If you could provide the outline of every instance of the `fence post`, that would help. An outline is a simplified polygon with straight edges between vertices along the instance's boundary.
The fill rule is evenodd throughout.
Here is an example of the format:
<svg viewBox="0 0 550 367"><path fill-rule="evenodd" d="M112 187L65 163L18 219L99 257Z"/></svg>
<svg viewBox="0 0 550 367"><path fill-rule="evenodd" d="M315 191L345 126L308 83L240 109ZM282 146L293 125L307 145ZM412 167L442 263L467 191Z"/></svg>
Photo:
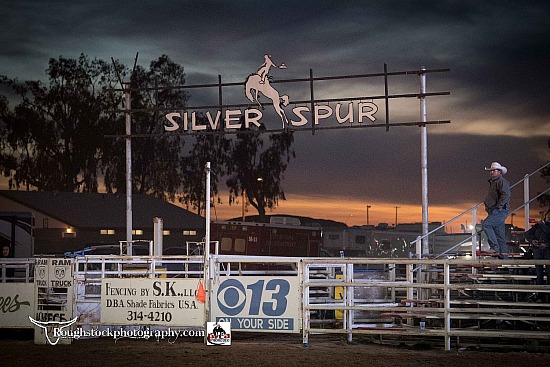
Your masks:
<svg viewBox="0 0 550 367"><path fill-rule="evenodd" d="M354 311L348 308L346 312L348 316L347 318L346 327L349 330L347 338L349 344L352 342L352 333L353 325ZM346 294L347 292L346 303L346 307L354 306L354 286L347 286L346 289L347 289ZM346 267L346 282L353 282L353 263L349 263Z"/></svg>
<svg viewBox="0 0 550 367"><path fill-rule="evenodd" d="M305 284L309 282L309 264L304 264L303 260L300 260L299 265L299 280L301 285L302 293L302 330L303 346L308 348L309 336L310 322L309 301L309 286Z"/></svg>
<svg viewBox="0 0 550 367"><path fill-rule="evenodd" d="M451 346L450 339L450 330L451 326L450 311L450 291L449 287L450 283L450 267L449 263L445 260L444 267L444 317L445 339L445 350L449 351Z"/></svg>

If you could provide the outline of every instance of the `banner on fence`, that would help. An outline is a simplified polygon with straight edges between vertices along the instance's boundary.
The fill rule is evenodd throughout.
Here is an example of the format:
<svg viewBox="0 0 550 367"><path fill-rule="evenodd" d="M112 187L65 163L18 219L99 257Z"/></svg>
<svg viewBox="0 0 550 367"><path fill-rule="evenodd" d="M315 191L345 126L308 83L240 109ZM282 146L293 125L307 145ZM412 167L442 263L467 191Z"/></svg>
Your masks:
<svg viewBox="0 0 550 367"><path fill-rule="evenodd" d="M29 316L34 316L34 283L0 283L0 328L31 328L32 326L29 322Z"/></svg>
<svg viewBox="0 0 550 367"><path fill-rule="evenodd" d="M177 326L204 326L204 305L196 299L199 279L140 279L136 278L122 279L102 279L101 288L101 323L116 325L154 325Z"/></svg>
<svg viewBox="0 0 550 367"><path fill-rule="evenodd" d="M301 325L301 315L300 311L301 297L298 277L287 277L247 276L245 277L233 277L225 278L213 286L213 294L212 319L216 322L231 322L232 331L238 330L271 332L299 332Z"/></svg>

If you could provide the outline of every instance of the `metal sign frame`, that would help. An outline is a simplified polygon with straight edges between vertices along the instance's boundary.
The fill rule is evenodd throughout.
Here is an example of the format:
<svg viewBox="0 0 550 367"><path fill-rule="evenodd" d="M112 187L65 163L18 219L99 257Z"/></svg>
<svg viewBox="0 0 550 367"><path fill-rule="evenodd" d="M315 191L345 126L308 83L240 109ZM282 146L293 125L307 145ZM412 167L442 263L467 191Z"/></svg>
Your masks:
<svg viewBox="0 0 550 367"><path fill-rule="evenodd" d="M423 126L433 124L443 124L450 123L450 120L425 120L397 122L390 122L390 100L414 98L423 100L427 97L451 95L449 91L439 92L426 92L425 87L416 93L389 94L388 80L389 76L400 76L415 75L425 79L426 74L433 73L447 72L451 69L425 69L389 72L387 70L387 64L384 64L384 73L375 73L314 77L312 68L308 78L301 78L274 80L266 79L266 83L276 84L295 83L308 83L310 99L289 100L287 95L287 104L300 105L308 105L307 110L303 113L311 115L311 121L306 121L312 125L308 128L288 126L278 129L254 129L255 132L264 133L274 133L286 131L311 131L313 135L318 130L369 128L377 128L384 127L387 132L391 127L408 126ZM247 88L247 81L222 83L222 77L218 74L218 83L170 86L160 86L141 88L131 87L126 84L124 88L111 90L125 92L125 102L129 100L128 96L133 92L151 91L156 93L167 90L185 90L217 88L218 104L162 107L157 105L153 108L132 108L127 102L124 109L115 110L119 113L125 113L128 118L132 113L143 112L165 112L179 113L173 111L196 111L214 109L221 111L233 108L249 108L259 102L251 101L244 103L223 103L224 88L235 87ZM334 126L319 126L314 117L315 107L322 103L356 102L363 101L375 101L383 99L385 107L385 121L381 123L372 123L366 124L356 123ZM353 79L365 79L368 78L383 78L384 84L384 94L331 98L325 98L319 99L315 98L314 87L316 82L325 81L343 81ZM169 131L170 134L180 135L229 134L243 133L241 128L223 129L221 123L214 129L204 129L188 132ZM161 135L166 136L166 131L162 134L133 134L127 130L125 135L106 135L106 137L149 138ZM275 102L262 102L260 106L273 106ZM163 116L165 120L168 114Z"/></svg>

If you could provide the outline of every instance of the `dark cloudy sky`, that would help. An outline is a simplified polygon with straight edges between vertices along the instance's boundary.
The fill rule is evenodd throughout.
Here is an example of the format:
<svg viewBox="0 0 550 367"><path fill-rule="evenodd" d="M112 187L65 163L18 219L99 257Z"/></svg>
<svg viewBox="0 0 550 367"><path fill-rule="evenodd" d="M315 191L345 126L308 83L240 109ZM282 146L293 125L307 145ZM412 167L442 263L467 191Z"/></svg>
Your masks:
<svg viewBox="0 0 550 367"><path fill-rule="evenodd" d="M26 80L44 78L48 60L59 56L75 58L82 53L108 61L112 56L130 66L139 51L138 63L147 69L151 60L165 54L185 68L188 84L215 83L219 74L225 82L241 82L262 63L264 54L271 54L275 63L285 62L288 68L271 70L273 79L306 78L311 68L316 76L326 76L382 72L386 62L389 71L448 68L450 72L427 75L428 91L449 91L450 95L428 99L428 120L451 120L450 124L428 126L428 160L430 221L444 221L483 200L487 188L485 166L496 160L508 168L507 178L514 183L546 163L550 157L547 141L550 137L550 94L547 89L550 78L550 3L541 1L290 1L286 0L270 1L125 1L5 1L1 2L3 24L0 39L0 75ZM370 204L371 223L394 222L395 206L399 207L399 222L421 222L420 128L416 127L398 127L387 132L383 129L335 130L296 134L295 147L297 156L286 173L284 185L288 200L275 212L308 215L345 221L349 224L365 224L365 207ZM357 81L318 85L315 94L326 98L361 95L365 89ZM391 116L397 120L419 120L419 101L395 106ZM398 93L406 85L420 89L416 76L390 80L390 93ZM218 219L240 213L240 207L229 211L226 204L217 208ZM533 180L532 194L548 187L536 175ZM523 192L519 187L513 191L513 207L519 206ZM293 99L302 98L298 90L284 90ZM532 210L538 214L538 203Z"/></svg>

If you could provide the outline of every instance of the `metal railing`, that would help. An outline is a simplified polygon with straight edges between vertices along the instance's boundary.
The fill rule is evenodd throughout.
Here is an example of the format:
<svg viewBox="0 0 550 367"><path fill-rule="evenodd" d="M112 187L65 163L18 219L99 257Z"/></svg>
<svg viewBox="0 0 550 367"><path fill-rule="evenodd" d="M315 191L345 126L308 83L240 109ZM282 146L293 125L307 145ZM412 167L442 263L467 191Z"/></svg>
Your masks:
<svg viewBox="0 0 550 367"><path fill-rule="evenodd" d="M460 338L471 339L480 344L480 338L522 338L526 340L543 339L550 340L550 311L549 307L550 285L533 285L533 276L530 271L534 265L550 265L550 260L476 260L454 259L450 260L416 259L311 259L304 259L303 298L303 344L308 345L309 335L314 333L347 335L349 342L354 334L436 337L443 337L445 350L450 350L453 338L459 343ZM311 302L310 289L322 286L343 288L341 299L330 299L323 302ZM308 269L321 266L339 268L343 276L339 279L314 280L310 278ZM357 268L380 265L387 279L359 279ZM334 320L339 327L325 327L332 324L326 320L316 320L311 316L320 311L340 312L344 317ZM386 297L382 300L361 300L360 293L379 288ZM417 281L413 270L421 267L437 276L422 282ZM405 278L396 277L395 267L406 267ZM421 298L416 295L428 292L428 297ZM472 268L479 270L474 275Z"/></svg>
<svg viewBox="0 0 550 367"><path fill-rule="evenodd" d="M298 288L295 294L299 299L294 324L301 326L293 332L302 334L303 342L307 346L311 334L343 334L351 341L354 335L392 335L396 337L417 337L442 341L447 351L454 340L458 345L470 342L483 345L485 340L491 343L494 338L529 341L538 340L550 340L550 285L535 285L534 266L550 266L550 260L508 259L409 259L335 258L306 258L214 255L152 256L109 256L93 255L74 258L74 307L79 326L101 327L102 279L117 278L131 282L137 278L203 278L211 303L217 300L216 290L223 280L232 277L250 278L263 277L293 279ZM272 296L266 289L268 308L285 304L288 300ZM247 286L239 301L251 296L247 292L256 288ZM417 268L429 276L418 278ZM205 321L210 321L216 315L206 314ZM35 261L26 260L30 270Z"/></svg>
<svg viewBox="0 0 550 367"><path fill-rule="evenodd" d="M29 283L33 281L34 277L34 269L35 259L15 258L11 259L0 259L0 283L12 282L23 283Z"/></svg>

